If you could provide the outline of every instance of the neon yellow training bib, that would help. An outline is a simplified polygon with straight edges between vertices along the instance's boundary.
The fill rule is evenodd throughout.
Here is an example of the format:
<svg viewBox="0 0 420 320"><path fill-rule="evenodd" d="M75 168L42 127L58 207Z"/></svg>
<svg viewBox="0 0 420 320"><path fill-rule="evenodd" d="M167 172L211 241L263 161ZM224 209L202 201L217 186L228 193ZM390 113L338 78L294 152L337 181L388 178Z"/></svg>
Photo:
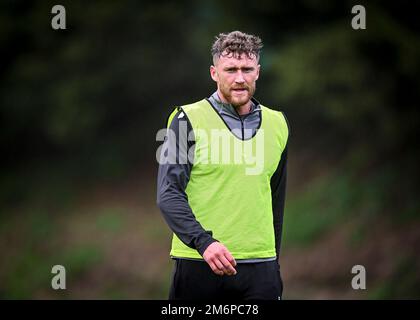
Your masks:
<svg viewBox="0 0 420 320"><path fill-rule="evenodd" d="M288 128L283 113L268 108L261 105L261 126L250 140L241 140L231 132L217 112L206 99L198 102L180 107L187 116L193 128L195 139L194 162L186 191L189 204L197 220L205 230L212 231L213 237L225 245L235 259L267 258L276 256L270 180L278 165L288 138ZM193 258L202 259L198 251L187 246L174 233L170 255L174 257ZM169 117L168 128L178 109L177 107Z"/></svg>

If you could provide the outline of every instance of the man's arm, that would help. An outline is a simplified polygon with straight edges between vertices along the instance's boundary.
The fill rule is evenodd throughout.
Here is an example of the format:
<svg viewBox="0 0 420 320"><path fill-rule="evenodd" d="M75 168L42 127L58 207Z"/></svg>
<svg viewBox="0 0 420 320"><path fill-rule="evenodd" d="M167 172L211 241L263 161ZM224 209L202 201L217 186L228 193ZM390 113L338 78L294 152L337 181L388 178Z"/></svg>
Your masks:
<svg viewBox="0 0 420 320"><path fill-rule="evenodd" d="M189 149L194 147L194 141L187 141L188 133L192 132L192 128L190 123L185 114L180 109L174 117L169 127L172 133L166 135L163 150L167 150L169 159L176 159L176 163L159 164L157 184L157 204L161 211L165 220L171 229L183 243L192 248L197 250L202 255L209 245L217 240L213 238L210 231L206 231L196 219L188 202L188 198L185 191L190 177L192 165L187 156ZM180 159L185 161L180 164Z"/></svg>
<svg viewBox="0 0 420 320"><path fill-rule="evenodd" d="M276 252L277 258L279 258L281 242L284 211L286 191L287 173L287 162L288 146L287 144L283 152L278 166L270 181L272 196L272 201L273 221L275 234L275 238Z"/></svg>
<svg viewBox="0 0 420 320"><path fill-rule="evenodd" d="M187 137L192 130L191 124L186 116L181 109L174 117L169 127L172 133L167 135L162 150L166 150L170 159L176 159L175 163L160 164L158 172L157 193L157 203L166 221L171 229L178 237L182 241L188 246L197 250L208 264L215 274L221 275L225 274L230 275L236 274L234 267L236 263L233 257L225 246L212 237L211 232L204 230L200 223L196 219L188 202L188 198L185 190L189 181L192 168L192 159L188 159L188 150L194 147L194 141L188 141ZM180 159L185 161L181 163Z"/></svg>

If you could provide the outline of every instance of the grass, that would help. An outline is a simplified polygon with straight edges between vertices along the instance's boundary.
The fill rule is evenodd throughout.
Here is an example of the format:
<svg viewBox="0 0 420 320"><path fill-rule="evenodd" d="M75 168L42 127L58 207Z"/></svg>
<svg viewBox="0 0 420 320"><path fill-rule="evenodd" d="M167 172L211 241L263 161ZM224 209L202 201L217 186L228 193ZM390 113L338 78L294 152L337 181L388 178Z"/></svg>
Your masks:
<svg viewBox="0 0 420 320"><path fill-rule="evenodd" d="M312 244L336 224L346 218L354 205L355 192L353 190L350 178L347 175L331 176L322 177L310 183L307 187L305 191L286 201L286 206L285 210L283 239L282 243L287 247L305 247Z"/></svg>
<svg viewBox="0 0 420 320"><path fill-rule="evenodd" d="M122 232L125 226L125 222L123 218L126 213L123 208L112 207L103 209L96 219L96 224L99 229L108 232L115 234Z"/></svg>
<svg viewBox="0 0 420 320"><path fill-rule="evenodd" d="M384 279L374 287L369 296L370 299L420 299L420 276L418 272L419 265L412 256L406 256L401 258L389 279Z"/></svg>
<svg viewBox="0 0 420 320"><path fill-rule="evenodd" d="M285 247L307 247L316 241L323 235L329 232L335 225L348 221L358 222L351 240L353 244L361 243L368 235L368 225L380 217L388 219L397 224L404 224L419 219L419 213L420 203L413 190L406 191L400 186L398 173L389 166L385 166L359 176L344 168L340 170L336 169L308 183L305 190L287 198L284 219L283 243Z"/></svg>
<svg viewBox="0 0 420 320"><path fill-rule="evenodd" d="M0 248L3 252L0 268L0 298L24 299L42 296L53 298L78 298L78 294L70 290L58 294L51 289L51 266L58 264L65 266L68 288L77 283L80 289L98 298L119 299L165 299L167 296L172 265L169 259L163 264L162 253L169 250L171 234L154 204L146 203L136 208L123 204L107 203L106 199L79 207L77 203L83 189L70 179L71 174L57 173L56 177L51 170L48 175L36 174L32 181L25 181L25 174L19 175L14 180L11 175L0 182L0 189L3 193L0 200L6 209L0 214ZM305 189L295 194L288 195L283 226L283 247L300 249L309 248L339 225L352 222L353 227L348 243L355 249L369 241L370 227L377 219L388 218L394 223L408 223L418 218L419 200L415 197L407 195L408 201L399 201L398 178L393 168L385 167L358 176L349 170L337 168L307 183ZM415 259L408 257L398 262L392 277L375 284L369 297L378 298L418 297L419 280ZM115 250L124 250L136 256L138 260L112 264ZM89 279L96 269L101 267L103 278L110 273L110 279L96 279L94 283L84 284L84 280ZM159 261L154 263L155 255L161 257ZM140 202L150 201L144 197ZM138 194L138 190L133 190L133 194ZM125 260L128 255L120 255ZM113 267L118 269L115 275Z"/></svg>
<svg viewBox="0 0 420 320"><path fill-rule="evenodd" d="M48 291L51 287L51 281L54 276L51 272L53 265L64 265L66 272L66 282L71 283L97 264L102 261L101 249L93 246L84 246L69 248L56 248L56 250L46 250L35 245L28 245L23 248L13 248L18 251L14 258L8 261L8 267L3 278L0 294L2 299L26 299L33 298L37 292Z"/></svg>

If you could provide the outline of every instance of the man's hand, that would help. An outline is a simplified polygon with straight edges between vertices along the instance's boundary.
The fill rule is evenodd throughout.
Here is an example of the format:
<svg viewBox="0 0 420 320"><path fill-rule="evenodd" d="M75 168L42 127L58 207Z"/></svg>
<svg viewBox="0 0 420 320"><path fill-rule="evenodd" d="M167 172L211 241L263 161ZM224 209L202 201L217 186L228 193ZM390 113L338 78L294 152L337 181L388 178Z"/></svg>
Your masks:
<svg viewBox="0 0 420 320"><path fill-rule="evenodd" d="M218 242L214 242L210 244L204 252L203 255L204 260L207 262L215 274L219 275L235 275L237 272L234 267L236 266L236 262L231 254L226 247L222 244Z"/></svg>

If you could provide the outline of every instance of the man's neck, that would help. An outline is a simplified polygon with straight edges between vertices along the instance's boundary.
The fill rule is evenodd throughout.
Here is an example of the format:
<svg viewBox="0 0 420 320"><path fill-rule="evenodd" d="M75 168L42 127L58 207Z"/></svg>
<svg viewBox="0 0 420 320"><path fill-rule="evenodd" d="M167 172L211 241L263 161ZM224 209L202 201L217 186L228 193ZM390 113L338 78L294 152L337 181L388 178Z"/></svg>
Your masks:
<svg viewBox="0 0 420 320"><path fill-rule="evenodd" d="M244 115L250 113L251 109L251 101L248 101L246 104L241 106L237 107L234 106L239 115Z"/></svg>

